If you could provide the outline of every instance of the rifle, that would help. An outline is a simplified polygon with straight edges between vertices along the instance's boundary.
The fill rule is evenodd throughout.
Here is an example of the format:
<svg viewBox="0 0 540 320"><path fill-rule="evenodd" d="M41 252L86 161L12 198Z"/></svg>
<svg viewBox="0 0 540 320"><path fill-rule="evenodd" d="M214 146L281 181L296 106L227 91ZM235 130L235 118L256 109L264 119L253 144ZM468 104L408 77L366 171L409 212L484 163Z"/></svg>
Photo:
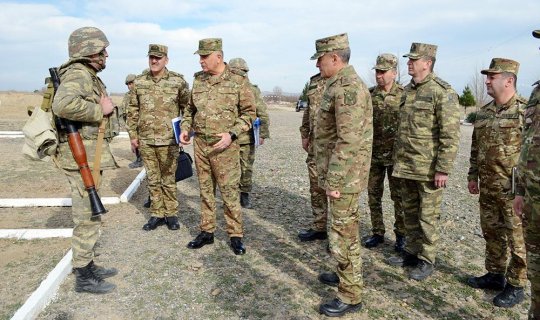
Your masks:
<svg viewBox="0 0 540 320"><path fill-rule="evenodd" d="M92 218L106 213L107 211L104 207L96 190L94 181L87 159L86 151L76 123L70 120L58 117L56 117L57 121L57 126L59 130L64 130L68 136L68 142L73 156L78 166L84 185L89 197L92 213ZM54 88L54 92L55 94L60 84L60 80L57 68L49 68L49 70Z"/></svg>

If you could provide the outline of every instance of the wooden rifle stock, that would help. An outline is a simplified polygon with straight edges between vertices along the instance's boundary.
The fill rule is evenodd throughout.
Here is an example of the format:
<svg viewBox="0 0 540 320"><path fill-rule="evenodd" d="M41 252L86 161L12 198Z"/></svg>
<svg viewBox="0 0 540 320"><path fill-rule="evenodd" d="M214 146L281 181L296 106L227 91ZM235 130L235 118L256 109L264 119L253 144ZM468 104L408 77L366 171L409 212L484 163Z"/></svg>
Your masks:
<svg viewBox="0 0 540 320"><path fill-rule="evenodd" d="M60 126L59 130L64 130L68 136L68 143L73 156L78 166L84 186L88 194L92 212L92 216L98 216L107 212L103 205L97 192L92 174L88 164L86 152L83 142L77 127L76 123L67 119L61 118L58 117L58 122ZM60 79L58 73L57 68L50 68L49 70L54 88L54 92L56 92L60 84Z"/></svg>

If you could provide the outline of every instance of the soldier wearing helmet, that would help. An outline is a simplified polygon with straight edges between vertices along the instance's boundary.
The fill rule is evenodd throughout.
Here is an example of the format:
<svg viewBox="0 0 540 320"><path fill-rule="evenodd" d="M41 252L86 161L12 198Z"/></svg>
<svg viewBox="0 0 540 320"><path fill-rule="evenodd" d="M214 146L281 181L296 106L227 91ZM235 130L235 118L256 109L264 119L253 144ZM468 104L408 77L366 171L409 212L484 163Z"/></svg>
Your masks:
<svg viewBox="0 0 540 320"><path fill-rule="evenodd" d="M109 146L109 141L114 137L118 122L117 113L111 99L107 96L106 87L96 74L105 68L108 55L106 49L109 43L105 35L100 29L93 27L83 27L72 32L68 40L69 60L58 69L61 82L54 98L52 109L55 115L78 123L80 127L79 131L85 147L90 168L94 168L94 162L101 160L100 165L102 170L115 169L117 165ZM118 274L115 268L107 269L94 264L94 248L100 234L101 216L92 217L92 212L86 191L80 175L78 166L73 157L67 141L67 134L59 130L59 137L60 143L56 163L68 179L71 188L72 204L72 213L74 225L72 240L72 250L73 254L72 263L76 277L75 292L106 293L114 289L115 285L103 279ZM99 127L102 122L106 123L101 155L95 155ZM99 189L98 181L95 189Z"/></svg>
<svg viewBox="0 0 540 320"><path fill-rule="evenodd" d="M259 119L259 129L257 137L259 141L255 141L254 127L247 132L242 132L238 137L238 143L240 147L240 165L241 169L240 188L240 203L243 208L250 208L252 207L249 196L252 189L252 180L253 166L255 159L255 146L263 144L265 139L269 138L269 117L267 111L267 107L261 96L261 92L257 85L252 85L252 90L254 94L256 102L256 115ZM234 58L229 61L230 68L238 70L247 74L249 70L249 68L245 60L241 58Z"/></svg>

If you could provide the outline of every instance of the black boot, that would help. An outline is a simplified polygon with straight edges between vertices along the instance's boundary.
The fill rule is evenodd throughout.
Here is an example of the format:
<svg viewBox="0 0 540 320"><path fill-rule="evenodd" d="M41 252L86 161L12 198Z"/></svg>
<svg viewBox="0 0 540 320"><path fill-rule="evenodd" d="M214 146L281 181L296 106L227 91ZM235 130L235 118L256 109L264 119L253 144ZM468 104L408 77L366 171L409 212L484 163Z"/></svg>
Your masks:
<svg viewBox="0 0 540 320"><path fill-rule="evenodd" d="M148 198L143 205L145 208L150 208L151 204L151 199L149 195Z"/></svg>
<svg viewBox="0 0 540 320"><path fill-rule="evenodd" d="M384 237L383 235L373 234L373 235L367 238L363 243L364 247L368 248L372 248L376 247L380 244L384 243Z"/></svg>
<svg viewBox="0 0 540 320"><path fill-rule="evenodd" d="M88 264L88 265L82 268L75 268L74 270L76 278L75 289L76 292L85 292L101 294L102 293L107 293L113 290L116 286L113 284L107 282L101 278L97 276L92 272L91 263Z"/></svg>
<svg viewBox="0 0 540 320"><path fill-rule="evenodd" d="M156 229L157 227L162 225L166 223L165 218L161 217L155 217L153 215L143 227L142 229L146 231L150 231Z"/></svg>
<svg viewBox="0 0 540 320"><path fill-rule="evenodd" d="M397 234L396 235L396 241L394 246L394 250L399 253L402 252L404 252L405 244L406 244L406 240L405 236Z"/></svg>
<svg viewBox="0 0 540 320"><path fill-rule="evenodd" d="M89 265L92 272L98 277L102 279L108 278L114 276L118 274L118 270L115 268L106 268L99 266L97 266L92 260Z"/></svg>
<svg viewBox="0 0 540 320"><path fill-rule="evenodd" d="M231 247L233 251L236 255L242 255L246 253L246 250L244 245L242 242L242 238L238 237L231 237L230 240Z"/></svg>
<svg viewBox="0 0 540 320"><path fill-rule="evenodd" d="M240 195L240 201L241 207L248 209L251 209L252 207L251 203L250 202L249 193L245 192L241 192Z"/></svg>
<svg viewBox="0 0 540 320"><path fill-rule="evenodd" d="M339 298L335 298L335 299L327 303L320 305L319 311L324 314L330 317L339 317L349 312L354 312L360 310L362 307L362 303L354 304L347 304L342 302Z"/></svg>
<svg viewBox="0 0 540 320"><path fill-rule="evenodd" d="M504 274L498 274L489 272L484 275L479 277L471 277L467 279L467 283L472 287L482 289L503 290L506 284L506 280Z"/></svg>
<svg viewBox="0 0 540 320"><path fill-rule="evenodd" d="M411 271L408 278L413 279L419 281L425 280L428 277L434 272L434 265L424 260L419 259L418 262L417 266L413 269Z"/></svg>
<svg viewBox="0 0 540 320"><path fill-rule="evenodd" d="M165 217L165 221L169 230L178 230L180 227L180 225L178 221L178 217L176 216Z"/></svg>
<svg viewBox="0 0 540 320"><path fill-rule="evenodd" d="M298 236L299 240L304 242L318 240L323 240L327 239L328 236L326 231L318 231L311 229L307 229L309 230L304 230L299 233Z"/></svg>
<svg viewBox="0 0 540 320"><path fill-rule="evenodd" d="M205 245L214 243L214 234L203 231L202 231L196 238L188 243L187 248L192 249L198 249L204 246Z"/></svg>
<svg viewBox="0 0 540 320"><path fill-rule="evenodd" d="M133 161L133 162L128 165L128 167L132 169L142 167L143 165L143 163L141 158L140 156L136 158L137 159Z"/></svg>
<svg viewBox="0 0 540 320"><path fill-rule="evenodd" d="M418 264L419 260L417 257L405 251L395 256L389 257L386 261L388 265L395 266L405 267L410 266L415 266Z"/></svg>
<svg viewBox="0 0 540 320"><path fill-rule="evenodd" d="M338 275L334 272L324 272L326 273L321 273L318 277L318 279L320 282L330 286L338 286L339 284L339 279Z"/></svg>
<svg viewBox="0 0 540 320"><path fill-rule="evenodd" d="M508 283L507 283L503 291L493 298L493 302L495 306L506 308L510 308L520 303L524 300L524 291L523 287L516 287Z"/></svg>

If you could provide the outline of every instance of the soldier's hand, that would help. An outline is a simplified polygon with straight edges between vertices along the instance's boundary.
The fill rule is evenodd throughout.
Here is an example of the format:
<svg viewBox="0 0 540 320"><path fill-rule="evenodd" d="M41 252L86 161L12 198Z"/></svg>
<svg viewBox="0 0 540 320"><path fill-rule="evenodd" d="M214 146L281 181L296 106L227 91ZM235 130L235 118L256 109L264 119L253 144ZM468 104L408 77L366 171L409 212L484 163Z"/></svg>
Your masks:
<svg viewBox="0 0 540 320"><path fill-rule="evenodd" d="M448 174L441 172L436 172L435 175L434 179L434 183L436 188L442 188L446 187L446 185L448 178Z"/></svg>
<svg viewBox="0 0 540 320"><path fill-rule="evenodd" d="M326 195L331 198L334 199L339 199L341 195L339 191L326 190Z"/></svg>
<svg viewBox="0 0 540 320"><path fill-rule="evenodd" d="M139 147L139 143L138 139L133 139L130 141L131 145L131 151L134 153L136 153L136 151Z"/></svg>
<svg viewBox="0 0 540 320"><path fill-rule="evenodd" d="M221 138L217 143L213 145L213 148L217 150L223 150L227 148L232 142L231 136L228 132L226 133L220 133L216 135Z"/></svg>
<svg viewBox="0 0 540 320"><path fill-rule="evenodd" d="M182 145L188 145L192 142L190 142L189 132L185 131L182 131L180 135L180 141Z"/></svg>
<svg viewBox="0 0 540 320"><path fill-rule="evenodd" d="M522 215L524 203L523 196L517 195L516 195L513 201L513 208L516 215L517 216L521 218L523 218Z"/></svg>
<svg viewBox="0 0 540 320"><path fill-rule="evenodd" d="M264 138L259 138L259 145L263 145L265 140Z"/></svg>
<svg viewBox="0 0 540 320"><path fill-rule="evenodd" d="M100 100L100 104L104 115L108 115L111 114L114 109L114 106L111 98L102 94Z"/></svg>
<svg viewBox="0 0 540 320"><path fill-rule="evenodd" d="M477 181L472 181L472 180L468 182L468 189L471 194L479 194L479 190L478 183Z"/></svg>
<svg viewBox="0 0 540 320"><path fill-rule="evenodd" d="M302 138L302 148L307 152L308 152L309 144L309 139L307 138Z"/></svg>

